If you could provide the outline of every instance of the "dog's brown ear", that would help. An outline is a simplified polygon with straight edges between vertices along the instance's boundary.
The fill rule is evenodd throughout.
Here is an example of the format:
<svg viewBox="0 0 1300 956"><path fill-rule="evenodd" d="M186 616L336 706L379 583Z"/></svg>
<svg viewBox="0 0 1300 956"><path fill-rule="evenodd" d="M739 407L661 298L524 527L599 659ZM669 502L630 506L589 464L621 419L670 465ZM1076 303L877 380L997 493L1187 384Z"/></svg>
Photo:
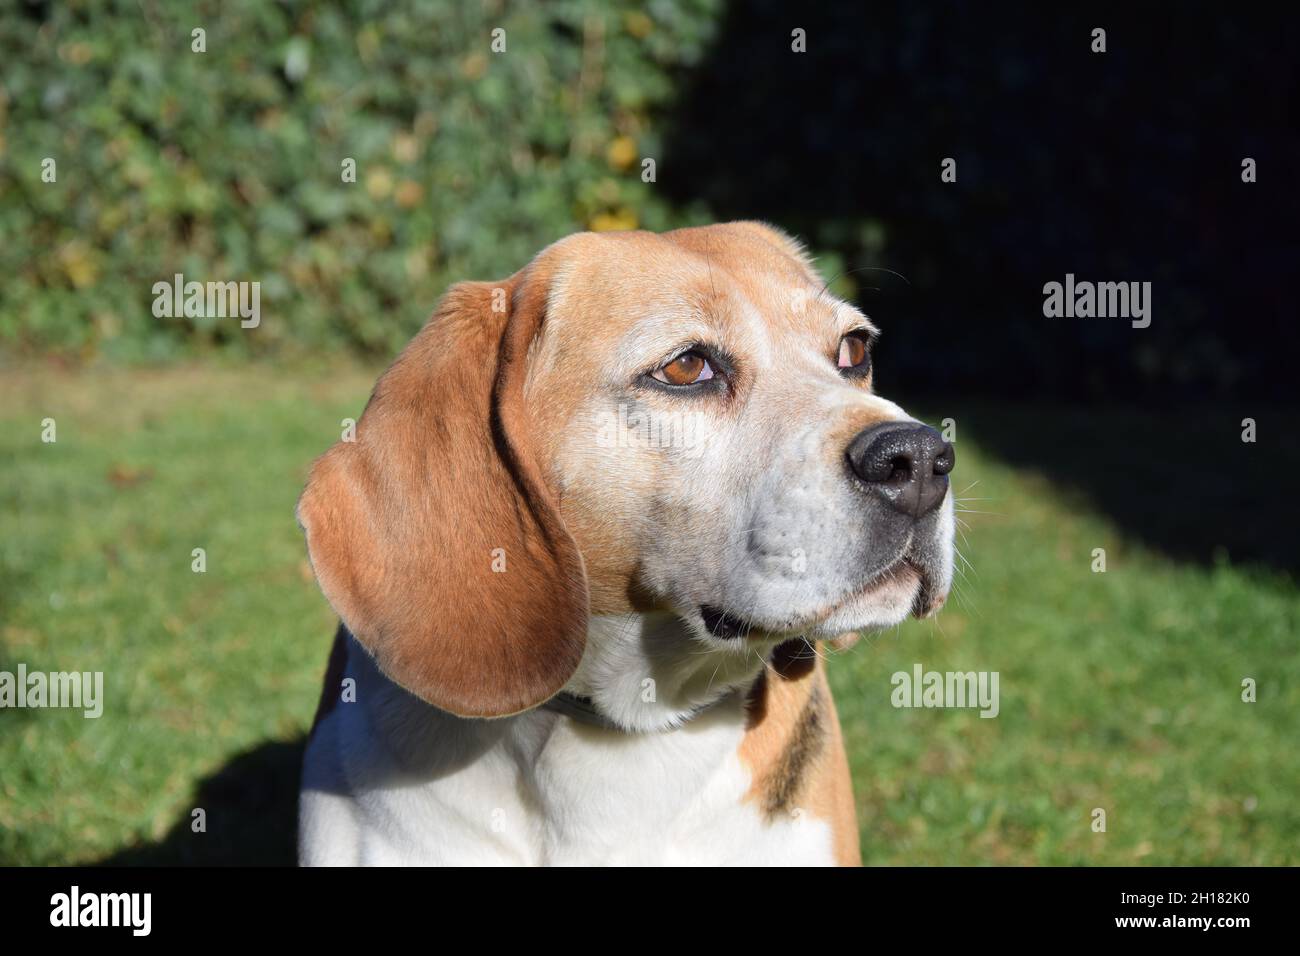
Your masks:
<svg viewBox="0 0 1300 956"><path fill-rule="evenodd" d="M587 585L580 552L564 526L536 455L522 396L528 350L544 319L546 289L520 276L501 284L465 283L450 288L431 319L378 382L351 441L340 441L315 463L297 509L313 568L329 604L390 679L437 707L462 716L503 716L534 707L560 690L575 670L583 652L588 614Z"/></svg>

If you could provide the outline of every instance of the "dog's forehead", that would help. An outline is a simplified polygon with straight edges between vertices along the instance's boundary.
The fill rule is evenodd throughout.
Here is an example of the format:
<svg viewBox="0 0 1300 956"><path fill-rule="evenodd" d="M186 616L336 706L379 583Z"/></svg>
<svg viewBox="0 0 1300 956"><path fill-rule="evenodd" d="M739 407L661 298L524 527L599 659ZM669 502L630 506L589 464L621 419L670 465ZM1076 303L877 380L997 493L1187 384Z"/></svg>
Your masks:
<svg viewBox="0 0 1300 956"><path fill-rule="evenodd" d="M574 235L547 250L549 288L547 308L552 330L567 341L579 337L590 343L652 350L666 339L723 338L721 345L747 351L780 350L784 340L812 335L818 341L857 327L872 327L861 311L831 295L817 274L793 244L786 250L757 234L733 224L657 234L642 232Z"/></svg>

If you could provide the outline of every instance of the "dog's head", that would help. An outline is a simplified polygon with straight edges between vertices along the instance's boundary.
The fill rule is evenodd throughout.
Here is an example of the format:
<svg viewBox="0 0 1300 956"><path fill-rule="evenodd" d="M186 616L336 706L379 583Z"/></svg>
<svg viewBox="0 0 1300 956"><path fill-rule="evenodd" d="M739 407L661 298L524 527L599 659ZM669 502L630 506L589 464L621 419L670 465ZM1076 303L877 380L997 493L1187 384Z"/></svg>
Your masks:
<svg viewBox="0 0 1300 956"><path fill-rule="evenodd" d="M298 508L314 569L330 604L391 679L439 707L471 717L510 714L537 705L561 689L579 666L591 614L671 612L703 650L831 637L934 612L943 604L952 576L952 446L872 391L871 344L877 332L862 313L830 295L797 244L770 226L734 223L667 233L579 234L554 244L508 281L458 284L378 384L351 442L340 442L317 462Z"/></svg>

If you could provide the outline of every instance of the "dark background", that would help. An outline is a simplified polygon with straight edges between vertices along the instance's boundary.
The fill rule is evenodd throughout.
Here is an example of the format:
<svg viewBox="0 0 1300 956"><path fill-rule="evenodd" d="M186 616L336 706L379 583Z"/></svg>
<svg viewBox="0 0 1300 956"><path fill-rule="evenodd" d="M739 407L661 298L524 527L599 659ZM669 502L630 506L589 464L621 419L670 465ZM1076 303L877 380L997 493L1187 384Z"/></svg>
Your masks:
<svg viewBox="0 0 1300 956"><path fill-rule="evenodd" d="M792 13L785 3L732 3L717 42L669 115L664 184L681 202L704 198L721 218L754 216L778 221L822 249L837 249L850 267L890 267L908 281L877 270L858 273L861 305L887 321L882 379L925 394L943 391L1040 399L1295 399L1293 364L1297 317L1289 281L1298 263L1296 62L1300 61L1295 14L1233 5L1133 4L1068 9L1056 4L809 4ZM1078 280L1152 282L1153 324L1141 331L1118 319L1044 319L1042 286L1073 272ZM807 29L808 54L784 55L792 22ZM957 183L940 182L940 160L957 159ZM1107 53L1090 52L1093 27L1106 29ZM1241 182L1242 158L1257 160L1257 183Z"/></svg>

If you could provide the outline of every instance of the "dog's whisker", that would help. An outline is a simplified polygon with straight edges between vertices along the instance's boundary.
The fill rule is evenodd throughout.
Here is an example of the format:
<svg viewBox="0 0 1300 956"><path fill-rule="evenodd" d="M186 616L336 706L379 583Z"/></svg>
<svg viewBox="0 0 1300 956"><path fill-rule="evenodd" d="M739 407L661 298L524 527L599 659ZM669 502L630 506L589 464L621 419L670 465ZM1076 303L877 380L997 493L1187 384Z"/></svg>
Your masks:
<svg viewBox="0 0 1300 956"><path fill-rule="evenodd" d="M888 273L897 277L910 287L911 283L900 273L884 267L862 266L854 268L841 270L825 283L814 299L815 302L820 301L822 296L829 290L829 286L842 277L868 271L879 271ZM877 288L870 287L872 291L881 291Z"/></svg>

